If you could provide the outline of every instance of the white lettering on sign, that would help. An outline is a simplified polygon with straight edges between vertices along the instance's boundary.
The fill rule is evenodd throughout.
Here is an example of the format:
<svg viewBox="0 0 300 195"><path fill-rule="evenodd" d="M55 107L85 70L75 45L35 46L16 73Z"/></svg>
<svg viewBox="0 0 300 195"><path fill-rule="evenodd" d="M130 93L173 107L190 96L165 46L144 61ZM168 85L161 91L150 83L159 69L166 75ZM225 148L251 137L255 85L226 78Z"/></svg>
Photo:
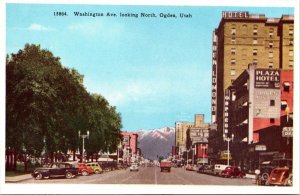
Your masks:
<svg viewBox="0 0 300 195"><path fill-rule="evenodd" d="M228 129L229 125L228 126L229 118L229 103L230 97L229 90L227 89L225 90L224 103L224 111L223 115L224 121L224 132L222 133L228 133Z"/></svg>
<svg viewBox="0 0 300 195"><path fill-rule="evenodd" d="M282 137L293 137L293 127L284 127L282 130Z"/></svg>
<svg viewBox="0 0 300 195"><path fill-rule="evenodd" d="M212 68L212 97L211 106L212 122L215 122L217 110L217 59L217 38L218 38L215 32L214 31L213 38L213 53L212 57L213 61Z"/></svg>
<svg viewBox="0 0 300 195"><path fill-rule="evenodd" d="M255 88L264 88L275 89L279 89L280 87L280 70L268 69L256 69L255 72Z"/></svg>
<svg viewBox="0 0 300 195"><path fill-rule="evenodd" d="M223 11L222 13L222 17L225 18L249 18L249 12L243 12L235 11L227 12Z"/></svg>

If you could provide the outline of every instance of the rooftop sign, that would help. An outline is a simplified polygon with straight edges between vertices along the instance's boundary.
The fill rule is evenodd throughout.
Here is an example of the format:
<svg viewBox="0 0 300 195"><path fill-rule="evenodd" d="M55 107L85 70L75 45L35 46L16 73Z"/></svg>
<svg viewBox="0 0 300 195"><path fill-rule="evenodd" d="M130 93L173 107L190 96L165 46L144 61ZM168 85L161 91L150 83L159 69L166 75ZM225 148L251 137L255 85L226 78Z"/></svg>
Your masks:
<svg viewBox="0 0 300 195"><path fill-rule="evenodd" d="M249 12L247 12L233 11L227 12L223 11L222 13L222 17L225 18L249 18Z"/></svg>

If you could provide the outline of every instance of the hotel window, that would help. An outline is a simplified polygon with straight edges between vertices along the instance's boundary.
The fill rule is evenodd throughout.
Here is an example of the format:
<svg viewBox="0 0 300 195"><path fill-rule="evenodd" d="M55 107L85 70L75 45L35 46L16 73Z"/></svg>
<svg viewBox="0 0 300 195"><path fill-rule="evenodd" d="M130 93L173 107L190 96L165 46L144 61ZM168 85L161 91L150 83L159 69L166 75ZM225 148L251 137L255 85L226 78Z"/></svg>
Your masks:
<svg viewBox="0 0 300 195"><path fill-rule="evenodd" d="M292 57L294 53L293 50L289 50L289 56Z"/></svg>
<svg viewBox="0 0 300 195"><path fill-rule="evenodd" d="M269 68L273 68L273 62L269 62Z"/></svg>
<svg viewBox="0 0 300 195"><path fill-rule="evenodd" d="M284 110L286 109L287 105L287 101L283 100L281 102L281 110L285 111Z"/></svg>
<svg viewBox="0 0 300 195"><path fill-rule="evenodd" d="M258 41L255 37L253 40L253 44L256 44L254 45L258 44Z"/></svg>
<svg viewBox="0 0 300 195"><path fill-rule="evenodd" d="M293 44L293 39L289 39L289 45L292 46Z"/></svg>
<svg viewBox="0 0 300 195"><path fill-rule="evenodd" d="M269 51L269 58L273 58L273 51Z"/></svg>
<svg viewBox="0 0 300 195"><path fill-rule="evenodd" d="M256 50L258 49L253 49L253 56L257 56L258 51Z"/></svg>
<svg viewBox="0 0 300 195"><path fill-rule="evenodd" d="M236 74L236 73L235 69L231 69L230 74L231 76L235 76Z"/></svg>
<svg viewBox="0 0 300 195"><path fill-rule="evenodd" d="M293 67L294 63L293 60L289 60L289 67Z"/></svg>
<svg viewBox="0 0 300 195"><path fill-rule="evenodd" d="M270 118L270 123L275 123L275 119L274 118Z"/></svg>
<svg viewBox="0 0 300 195"><path fill-rule="evenodd" d="M235 59L231 59L231 65L236 65L236 60Z"/></svg>
<svg viewBox="0 0 300 195"><path fill-rule="evenodd" d="M269 44L269 48L273 48L273 41L270 41Z"/></svg>
<svg viewBox="0 0 300 195"><path fill-rule="evenodd" d="M290 26L289 29L289 36L293 36L294 32L294 30L292 26Z"/></svg>
<svg viewBox="0 0 300 195"><path fill-rule="evenodd" d="M236 49L235 48L231 48L231 55L235 55L236 53Z"/></svg>
<svg viewBox="0 0 300 195"><path fill-rule="evenodd" d="M257 59L253 59L253 64L258 64L258 60Z"/></svg>
<svg viewBox="0 0 300 195"><path fill-rule="evenodd" d="M247 26L248 25L244 24L242 26L242 34L245 35L247 34Z"/></svg>
<svg viewBox="0 0 300 195"><path fill-rule="evenodd" d="M256 25L254 25L253 30L253 35L258 35L258 26Z"/></svg>
<svg viewBox="0 0 300 195"><path fill-rule="evenodd" d="M270 106L275 106L275 100L270 100Z"/></svg>
<svg viewBox="0 0 300 195"><path fill-rule="evenodd" d="M236 39L234 38L231 39L231 44L236 44Z"/></svg>
<svg viewBox="0 0 300 195"><path fill-rule="evenodd" d="M273 38L273 31L272 27L269 31L269 37L272 38Z"/></svg>
<svg viewBox="0 0 300 195"><path fill-rule="evenodd" d="M285 92L289 92L290 88L290 83L288 82L283 82L283 87Z"/></svg>
<svg viewBox="0 0 300 195"><path fill-rule="evenodd" d="M237 29L233 28L231 30L231 35L236 35L236 30Z"/></svg>

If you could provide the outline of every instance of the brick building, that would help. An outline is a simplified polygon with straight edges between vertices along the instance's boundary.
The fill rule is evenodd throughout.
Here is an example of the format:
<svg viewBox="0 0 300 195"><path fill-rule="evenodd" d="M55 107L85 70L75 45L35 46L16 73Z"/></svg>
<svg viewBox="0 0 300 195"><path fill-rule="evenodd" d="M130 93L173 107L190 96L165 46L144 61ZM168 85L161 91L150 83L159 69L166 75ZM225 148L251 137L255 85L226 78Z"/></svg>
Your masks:
<svg viewBox="0 0 300 195"><path fill-rule="evenodd" d="M269 110L250 109L253 115L263 112L267 115L275 112L277 116L269 116L265 118L255 118L251 122L247 118L250 114L248 108L252 106L253 99L246 98L254 98L257 96L249 96L249 88L248 83L244 83L244 79L248 80L247 70L249 64L256 64L256 69L270 69L292 71L294 64L294 17L289 15L282 15L281 18L268 18L261 14L250 14L247 12L223 12L221 21L213 33L212 74L212 123L217 124L217 131L211 133L209 140L211 147L209 152L211 157L218 159L218 155L225 147L225 143L222 137L229 135L235 131L229 121L237 120L235 125L239 124L239 129L245 129L236 132L234 139L246 145L255 143L259 143L259 137L264 136L261 130L266 126L272 125L277 126L281 124L280 111L280 104L285 104L285 102L281 102L280 90L275 92L277 98L271 103L276 105L269 108ZM234 118L231 111L230 98L237 98L240 104L240 110L238 113L238 118ZM236 97L232 97L231 90L234 85L236 91ZM255 91L263 94L263 89ZM257 102L263 103L264 99ZM250 127L253 131L248 131Z"/></svg>

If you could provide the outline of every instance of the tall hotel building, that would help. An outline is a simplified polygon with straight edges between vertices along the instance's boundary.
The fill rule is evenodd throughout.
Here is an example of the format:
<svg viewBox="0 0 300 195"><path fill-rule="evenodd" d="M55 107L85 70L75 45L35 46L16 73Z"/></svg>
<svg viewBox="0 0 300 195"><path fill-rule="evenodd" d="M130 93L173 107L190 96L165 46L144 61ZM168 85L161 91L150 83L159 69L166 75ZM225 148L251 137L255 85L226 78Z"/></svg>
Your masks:
<svg viewBox="0 0 300 195"><path fill-rule="evenodd" d="M218 27L213 33L212 90L212 123L217 124L217 130L220 135L230 133L228 126L228 102L229 94L227 94L227 89L242 72L247 69L249 64L257 64L256 68L265 69L273 69L292 70L294 65L294 51L293 47L294 37L294 17L289 15L284 15L280 18L267 18L262 14L250 14L247 12L223 12L221 20Z"/></svg>

